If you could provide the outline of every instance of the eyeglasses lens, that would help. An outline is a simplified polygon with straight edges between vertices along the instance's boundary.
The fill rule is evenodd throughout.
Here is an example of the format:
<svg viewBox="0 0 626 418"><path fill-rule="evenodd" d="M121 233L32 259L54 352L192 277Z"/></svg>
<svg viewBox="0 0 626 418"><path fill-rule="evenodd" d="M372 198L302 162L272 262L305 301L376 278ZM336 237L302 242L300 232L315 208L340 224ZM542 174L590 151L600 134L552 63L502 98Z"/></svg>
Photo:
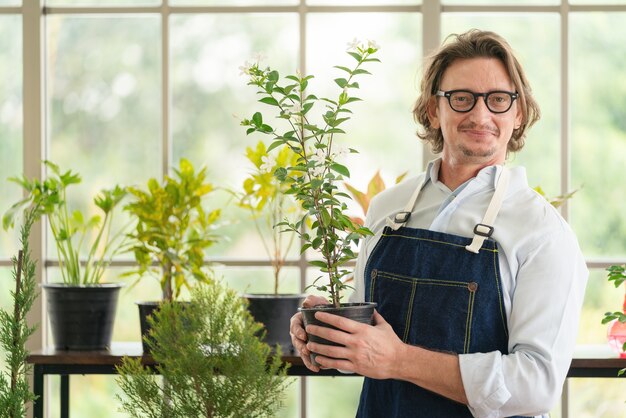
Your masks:
<svg viewBox="0 0 626 418"><path fill-rule="evenodd" d="M501 113L507 111L510 107L512 103L512 99L511 96L505 93L496 92L487 94L486 99L486 103L489 110L495 113ZM462 112L468 111L474 107L476 98L471 92L455 92L449 96L449 101L451 106L454 110Z"/></svg>

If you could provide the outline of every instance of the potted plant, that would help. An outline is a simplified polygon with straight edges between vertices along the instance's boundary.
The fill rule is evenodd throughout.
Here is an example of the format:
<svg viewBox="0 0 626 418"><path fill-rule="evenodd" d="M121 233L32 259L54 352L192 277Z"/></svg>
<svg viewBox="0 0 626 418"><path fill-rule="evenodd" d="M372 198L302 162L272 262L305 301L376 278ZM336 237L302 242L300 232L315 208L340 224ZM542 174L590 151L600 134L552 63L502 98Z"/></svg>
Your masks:
<svg viewBox="0 0 626 418"><path fill-rule="evenodd" d="M619 355L622 358L626 358L626 293L625 296L622 311L606 312L602 322L604 324L609 324L608 332L607 332L609 344ZM626 280L626 265L611 265L606 270L608 271L607 280L615 285L616 288L620 287ZM626 372L626 369L621 369L620 375Z"/></svg>
<svg viewBox="0 0 626 418"><path fill-rule="evenodd" d="M386 189L386 185L380 174L378 170L372 177L368 183L366 191L360 191L355 187L344 181L344 185L352 196L354 200L358 203L364 215L367 215L370 203L374 196ZM364 225L365 221L363 217L352 217L352 220L359 225ZM407 176L407 171L396 178L395 184L398 184Z"/></svg>
<svg viewBox="0 0 626 418"><path fill-rule="evenodd" d="M12 257L13 271L13 277L15 281L15 291L11 293L13 304L12 311L0 309L0 347L5 356L6 369L0 372L0 416L8 418L21 418L26 416L26 403L35 400L35 395L30 390L28 377L33 367L27 363L28 352L26 348L26 343L29 337L34 333L36 326L29 326L26 320L26 315L30 310L37 296L35 273L35 262L31 258L29 246L29 238L32 225L40 215L38 206L28 207L24 212L24 217L20 231L20 240L22 248L18 253L18 257Z"/></svg>
<svg viewBox="0 0 626 418"><path fill-rule="evenodd" d="M161 183L152 177L144 188L133 186L127 188L133 198L124 208L136 222L134 229L130 234L130 248L138 265L136 269L125 273L125 276L134 275L140 279L146 276L152 276L159 281L162 292L162 301L147 301L138 302L140 313L142 336L147 335L149 328L147 317L164 301L179 300L182 288L190 288L191 279L202 282L208 282L210 278L205 263L205 250L216 242L219 237L213 232L220 215L220 210L206 212L203 204L207 196L214 191L213 185L206 180L206 168L196 171L191 163L185 159L180 159L179 169L174 169L174 176L167 175Z"/></svg>
<svg viewBox="0 0 626 418"><path fill-rule="evenodd" d="M56 246L62 283L43 283L55 349L95 350L108 348L110 344L119 292L122 283L103 283L102 278L113 257L124 250L124 225L114 232L112 227L115 210L127 193L119 186L99 192L94 198L94 204L101 213L86 218L80 210L70 210L67 203L67 187L81 182L81 177L70 170L64 172L55 164L49 161L43 161L50 174L44 181L22 177L8 179L19 184L26 191L27 196L13 205L2 218L5 230L13 225L15 215L21 208L33 205L41 208L38 214L46 216ZM81 261L84 247L89 246L86 261Z"/></svg>
<svg viewBox="0 0 626 418"><path fill-rule="evenodd" d="M245 300L239 297L234 291L222 286L218 282L202 283L192 290L191 305L184 310L180 304L165 302L151 318L153 338L147 341L161 379L155 373L154 369L142 365L141 359L124 358L118 369L118 381L123 395L117 395L123 410L133 417L205 418L274 416L280 407L284 389L291 383L286 378L287 366L282 364L280 349L270 357L271 349L256 336L262 326L252 319L245 306Z"/></svg>
<svg viewBox="0 0 626 418"><path fill-rule="evenodd" d="M330 304L307 309L301 308L305 324L315 323L314 313L321 309L344 316L353 317L364 322L371 322L375 304L370 303L356 304L341 303L342 291L348 286L343 280L350 272L346 265L356 258L355 246L362 237L371 233L368 229L355 223L346 215L348 194L339 191L338 183L349 177L349 169L340 162L343 156L356 150L338 146L338 136L345 133L340 126L350 119L350 105L360 99L349 94L360 86L354 79L369 72L362 67L369 62L379 61L373 56L379 48L372 42L366 45L355 41L347 52L356 62L353 68L337 66L346 76L334 80L340 90L337 99L320 98L306 91L309 81L314 76L288 75L282 81L278 72L268 67L262 68L258 62L242 69L249 77L248 84L255 87L260 97L259 101L275 109L281 128L273 128L260 112L255 112L250 119L244 119L241 124L247 128L247 134L259 132L273 138L268 150L288 148L297 155L296 164L285 168L278 168L273 174L288 187L286 193L291 194L299 201L305 213L297 222L281 221L276 225L297 234L302 242L301 251L316 250L320 258L309 262L313 266L318 267L323 274L316 279L313 286L328 294ZM321 113L322 123L317 124L312 120L315 112Z"/></svg>
<svg viewBox="0 0 626 418"><path fill-rule="evenodd" d="M289 333L289 320L301 305L307 295L301 294L280 294L281 272L290 251L293 246L295 234L289 232L285 233L273 226L287 218L295 222L302 214L302 210L291 194L286 193L287 189L286 184L278 180L274 173L277 168L295 165L298 156L286 147L277 152L268 153L266 145L260 140L255 148L247 147L246 156L254 168L243 182L242 191L231 191L236 196L238 206L248 211L254 223L255 229L271 264L273 275L273 291L269 293L247 293L243 295L248 301L250 312L254 318L265 326L265 341L272 346L278 344L286 350L293 350Z"/></svg>

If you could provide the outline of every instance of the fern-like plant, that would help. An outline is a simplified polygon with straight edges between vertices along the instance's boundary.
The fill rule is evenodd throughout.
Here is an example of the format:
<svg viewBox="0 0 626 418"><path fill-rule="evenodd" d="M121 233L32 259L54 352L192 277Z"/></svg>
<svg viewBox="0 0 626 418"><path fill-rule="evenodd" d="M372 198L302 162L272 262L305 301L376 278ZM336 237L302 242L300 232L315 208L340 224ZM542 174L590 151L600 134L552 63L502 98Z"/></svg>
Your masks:
<svg viewBox="0 0 626 418"><path fill-rule="evenodd" d="M24 418L26 413L26 403L35 400L35 395L30 391L28 377L31 367L26 361L28 354L25 346L28 339L35 331L36 326L30 326L26 320L26 315L30 310L37 296L35 273L36 263L32 260L29 245L29 238L32 225L41 215L40 206L36 205L24 210L24 217L20 232L20 242L22 247L17 256L12 259L15 284L15 290L11 292L13 303L12 311L0 309L0 346L6 355L7 371L0 371L0 418Z"/></svg>
<svg viewBox="0 0 626 418"><path fill-rule="evenodd" d="M245 301L235 292L211 280L193 287L191 304L185 305L173 302L166 302L152 315L150 338L146 340L156 364L156 372L142 365L139 359L125 358L118 369L119 375L118 380L124 396L118 396L122 410L134 418L225 418L272 417L281 405L282 393L289 383L286 379L286 367L282 365L280 347L270 360L271 349L255 335L262 326L253 320L246 308Z"/></svg>

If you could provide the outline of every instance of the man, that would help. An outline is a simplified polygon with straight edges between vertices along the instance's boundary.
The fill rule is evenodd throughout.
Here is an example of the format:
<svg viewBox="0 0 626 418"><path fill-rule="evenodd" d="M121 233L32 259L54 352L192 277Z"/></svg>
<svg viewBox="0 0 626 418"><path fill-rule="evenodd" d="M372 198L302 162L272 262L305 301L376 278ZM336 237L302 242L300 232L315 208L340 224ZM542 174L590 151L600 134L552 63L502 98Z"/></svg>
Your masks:
<svg viewBox="0 0 626 418"><path fill-rule="evenodd" d="M343 344L343 348L307 342L299 313L291 320L292 341L310 370L320 370L307 359L310 352L318 353L316 360L321 366L354 372L365 376L357 417L472 417L543 416L558 399L572 357L588 272L574 234L555 209L528 186L524 168L505 168L507 154L522 149L526 131L540 116L524 72L506 41L494 33L474 30L454 37L430 58L413 114L424 129L419 135L442 157L430 163L425 173L383 192L372 201L366 223L374 234L363 242L356 265L356 291L352 299L378 302L373 327L321 312L316 318L339 329L308 326L307 332ZM304 306L325 302L319 297L309 296Z"/></svg>

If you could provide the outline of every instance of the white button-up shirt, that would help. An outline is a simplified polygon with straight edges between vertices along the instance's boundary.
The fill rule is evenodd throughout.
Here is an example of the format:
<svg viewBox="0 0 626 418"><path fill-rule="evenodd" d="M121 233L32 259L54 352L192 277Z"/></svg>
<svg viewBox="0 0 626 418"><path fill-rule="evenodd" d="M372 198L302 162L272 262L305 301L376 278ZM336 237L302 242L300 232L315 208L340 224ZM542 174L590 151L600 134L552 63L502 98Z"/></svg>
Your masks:
<svg viewBox="0 0 626 418"><path fill-rule="evenodd" d="M462 379L470 410L475 417L545 416L558 400L572 358L588 273L585 262L573 232L557 211L541 196L528 186L524 167L511 168L511 180L495 223L492 237L498 244L503 295L509 330L508 355L498 352L459 354ZM387 219L402 211L416 188L427 178L406 226L431 230L472 238L474 225L480 223L492 196L501 166L488 166L453 192L437 179L441 160L435 160L422 175L405 181L377 195L372 201L367 214L366 225L374 234L363 241L355 269L355 291L350 301L364 301L364 274L366 262L387 223Z"/></svg>

